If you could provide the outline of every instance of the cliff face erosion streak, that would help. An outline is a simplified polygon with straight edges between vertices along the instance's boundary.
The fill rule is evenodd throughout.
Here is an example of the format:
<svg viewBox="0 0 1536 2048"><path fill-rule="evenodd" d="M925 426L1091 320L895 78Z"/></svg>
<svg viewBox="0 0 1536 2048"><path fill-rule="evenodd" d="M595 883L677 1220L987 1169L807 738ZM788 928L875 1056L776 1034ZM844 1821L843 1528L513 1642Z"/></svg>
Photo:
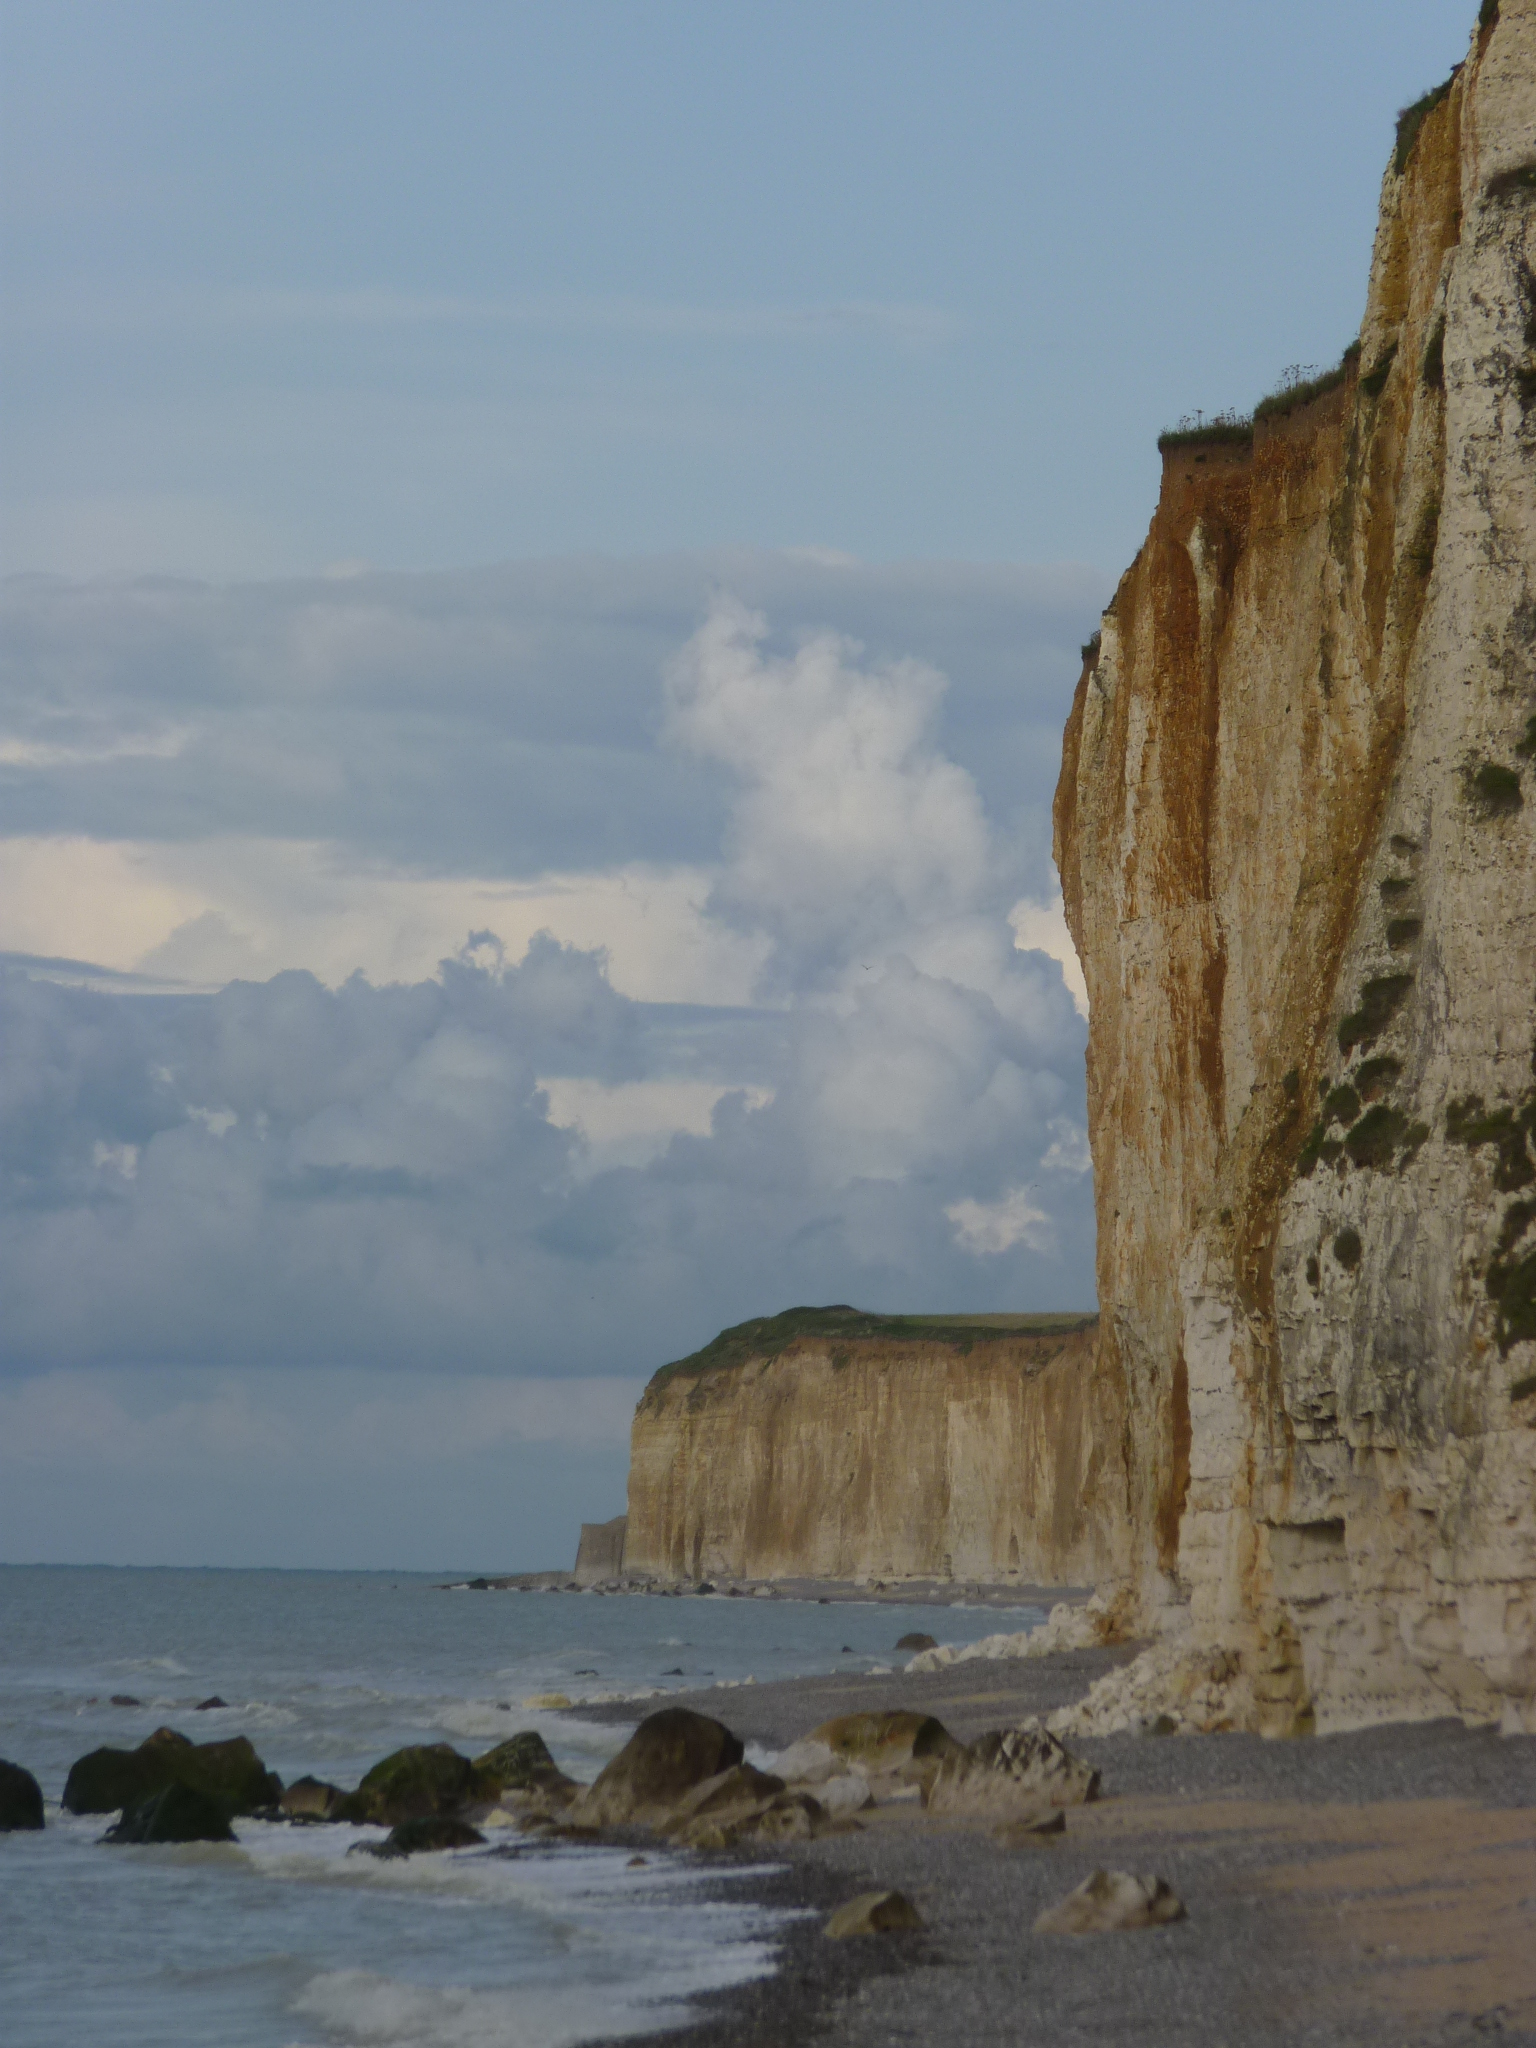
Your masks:
<svg viewBox="0 0 1536 2048"><path fill-rule="evenodd" d="M1097 1475L1098 1445L1118 1442L1119 1428L1094 1412L1092 1317L955 1320L869 1317L847 1310L796 1311L723 1333L705 1352L657 1374L641 1399L632 1430L625 1573L661 1577L946 1577L1082 1584L1116 1567L1119 1523L1085 1501L1115 1499L1115 1474Z"/></svg>
<svg viewBox="0 0 1536 2048"><path fill-rule="evenodd" d="M1158 510L1085 662L1068 727L1055 813L1057 864L1090 995L1089 1105L1098 1212L1099 1404L1124 1419L1111 1459L1129 1503L1133 1577L1143 1621L1191 1659L1223 1651L1228 1720L1275 1732L1450 1714L1536 1730L1536 267L1536 0L1502 0L1442 96L1404 122L1385 178L1360 345L1330 389L1258 415L1250 437L1168 439Z"/></svg>

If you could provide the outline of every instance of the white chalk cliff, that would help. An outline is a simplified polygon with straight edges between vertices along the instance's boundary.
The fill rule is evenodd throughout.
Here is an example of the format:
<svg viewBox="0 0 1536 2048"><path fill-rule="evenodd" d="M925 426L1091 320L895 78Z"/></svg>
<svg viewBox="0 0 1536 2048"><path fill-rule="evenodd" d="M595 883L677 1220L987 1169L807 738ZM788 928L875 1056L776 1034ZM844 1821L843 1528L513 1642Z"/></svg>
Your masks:
<svg viewBox="0 0 1536 2048"><path fill-rule="evenodd" d="M1110 606L1076 692L1057 800L1057 859L1091 1001L1089 1095L1099 1223L1098 1412L1124 1417L1099 1477L1129 1518L1128 1575L1144 1626L1159 1631L1162 1689L1199 1684L1207 1720L1281 1732L1448 1714L1536 1731L1536 405L1536 0L1498 0L1444 94L1405 122L1386 176L1360 343L1332 385L1260 413L1249 436L1170 439L1150 535Z"/></svg>

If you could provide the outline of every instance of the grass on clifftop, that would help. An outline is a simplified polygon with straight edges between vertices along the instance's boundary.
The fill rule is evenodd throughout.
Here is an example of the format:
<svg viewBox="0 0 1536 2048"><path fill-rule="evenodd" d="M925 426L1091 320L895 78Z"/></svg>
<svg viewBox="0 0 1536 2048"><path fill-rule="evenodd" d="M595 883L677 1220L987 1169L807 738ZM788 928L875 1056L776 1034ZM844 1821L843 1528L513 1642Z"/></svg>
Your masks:
<svg viewBox="0 0 1536 2048"><path fill-rule="evenodd" d="M1188 415L1158 436L1159 452L1214 445L1245 446L1252 444L1256 423L1282 418L1343 384L1358 360L1360 349L1358 340L1349 343L1336 366L1320 372L1311 366L1293 365L1285 371L1276 387L1258 402L1251 414L1221 413L1207 419L1201 414Z"/></svg>
<svg viewBox="0 0 1536 2048"><path fill-rule="evenodd" d="M978 1338L993 1334L1068 1335L1095 1323L1096 1313L937 1315L880 1315L841 1304L823 1307L797 1307L773 1317L757 1318L725 1330L699 1352L660 1368L649 1383L652 1389L679 1375L697 1377L708 1371L739 1366L751 1359L773 1359L803 1337L833 1336L842 1339L916 1340L969 1350Z"/></svg>

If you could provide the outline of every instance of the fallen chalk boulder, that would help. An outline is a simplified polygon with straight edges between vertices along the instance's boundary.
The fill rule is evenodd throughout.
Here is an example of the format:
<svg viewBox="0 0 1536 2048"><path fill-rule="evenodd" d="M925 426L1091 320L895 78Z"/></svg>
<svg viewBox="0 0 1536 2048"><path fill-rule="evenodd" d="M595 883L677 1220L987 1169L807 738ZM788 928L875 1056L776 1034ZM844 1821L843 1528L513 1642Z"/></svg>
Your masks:
<svg viewBox="0 0 1536 2048"><path fill-rule="evenodd" d="M1036 1933L1079 1935L1107 1931L1133 1930L1171 1923L1185 1918L1185 1907L1162 1878L1098 1869L1056 1906L1043 1911L1034 1922Z"/></svg>

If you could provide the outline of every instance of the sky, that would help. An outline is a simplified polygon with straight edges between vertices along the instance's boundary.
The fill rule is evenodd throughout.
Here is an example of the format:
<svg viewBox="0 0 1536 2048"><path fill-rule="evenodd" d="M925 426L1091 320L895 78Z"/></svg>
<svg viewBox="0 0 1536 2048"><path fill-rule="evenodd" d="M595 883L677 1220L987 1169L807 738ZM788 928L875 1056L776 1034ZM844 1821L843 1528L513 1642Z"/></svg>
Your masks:
<svg viewBox="0 0 1536 2048"><path fill-rule="evenodd" d="M1158 429L1190 410L1249 404L1291 365L1331 362L1357 327L1393 115L1463 55L1473 8L1434 0L1289 5L688 4L206 5L2 0L0 51L0 1559L498 1569L568 1563L578 1524L622 1509L629 1414L648 1373L733 1322L808 1300L912 1311L1091 1307L1094 1233L1083 1078L1086 1000L1051 869L1049 808L1079 654L1156 501Z"/></svg>

